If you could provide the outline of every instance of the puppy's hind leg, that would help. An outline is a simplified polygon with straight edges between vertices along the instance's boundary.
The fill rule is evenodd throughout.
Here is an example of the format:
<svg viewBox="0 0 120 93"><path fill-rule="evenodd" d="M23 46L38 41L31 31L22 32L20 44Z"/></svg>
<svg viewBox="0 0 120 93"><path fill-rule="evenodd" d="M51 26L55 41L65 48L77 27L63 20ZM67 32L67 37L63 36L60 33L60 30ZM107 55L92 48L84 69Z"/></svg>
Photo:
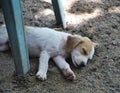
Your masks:
<svg viewBox="0 0 120 93"><path fill-rule="evenodd" d="M76 77L74 73L71 69L69 65L65 60L64 57L60 56L56 56L58 57L54 57L53 59L58 67L59 67L66 78L70 80L74 80Z"/></svg>
<svg viewBox="0 0 120 93"><path fill-rule="evenodd" d="M47 74L48 66L48 62L50 57L48 53L46 52L48 51L41 51L40 57L39 60L39 66L38 71L36 75L38 79L43 81L44 80L47 78Z"/></svg>

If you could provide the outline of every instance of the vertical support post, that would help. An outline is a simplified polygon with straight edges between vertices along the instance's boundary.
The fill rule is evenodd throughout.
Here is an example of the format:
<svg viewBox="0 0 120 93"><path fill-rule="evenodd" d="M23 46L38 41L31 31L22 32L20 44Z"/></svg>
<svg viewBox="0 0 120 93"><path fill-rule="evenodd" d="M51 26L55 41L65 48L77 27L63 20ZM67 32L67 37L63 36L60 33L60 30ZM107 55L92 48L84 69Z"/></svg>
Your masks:
<svg viewBox="0 0 120 93"><path fill-rule="evenodd" d="M21 5L20 0L2 0L1 3L2 8L4 16L7 29L8 33L11 46L12 52L14 59L16 71L16 74L21 75L23 75L27 73L30 68L28 53L26 46L24 32L23 20L22 15Z"/></svg>
<svg viewBox="0 0 120 93"><path fill-rule="evenodd" d="M62 3L62 0L52 0L52 3L55 15L57 21L57 25L63 25L61 26L65 29L66 28L66 24L65 20L64 11Z"/></svg>

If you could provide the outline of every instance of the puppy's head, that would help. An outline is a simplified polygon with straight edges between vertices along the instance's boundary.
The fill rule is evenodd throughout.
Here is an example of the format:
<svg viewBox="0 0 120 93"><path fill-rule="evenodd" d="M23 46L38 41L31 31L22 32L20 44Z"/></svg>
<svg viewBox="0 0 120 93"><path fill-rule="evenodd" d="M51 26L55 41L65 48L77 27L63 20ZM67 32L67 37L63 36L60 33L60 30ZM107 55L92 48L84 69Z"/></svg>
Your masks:
<svg viewBox="0 0 120 93"><path fill-rule="evenodd" d="M95 48L94 50L95 46L99 45L96 43L92 42L89 38L80 36L81 35L71 35L70 37L69 35L66 43L66 48L65 46L66 51L71 53L72 60L74 65L77 67L82 67L86 66L88 59L92 59L94 54Z"/></svg>

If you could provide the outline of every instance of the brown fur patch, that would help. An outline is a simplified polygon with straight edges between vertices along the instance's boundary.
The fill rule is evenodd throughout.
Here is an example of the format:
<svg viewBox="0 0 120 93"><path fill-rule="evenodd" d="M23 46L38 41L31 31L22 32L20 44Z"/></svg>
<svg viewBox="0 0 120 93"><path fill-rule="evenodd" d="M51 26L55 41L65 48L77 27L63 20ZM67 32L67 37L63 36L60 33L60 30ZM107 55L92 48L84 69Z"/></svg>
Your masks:
<svg viewBox="0 0 120 93"><path fill-rule="evenodd" d="M89 55L92 49L92 47L94 47L99 44L92 42L89 38L85 37L82 37L78 35L71 35L70 37L69 35L66 43L65 49L67 52L71 52L74 48L75 49L79 50L81 54L85 55Z"/></svg>
<svg viewBox="0 0 120 93"><path fill-rule="evenodd" d="M83 43L77 46L76 49L80 51L81 54L85 55L89 55L91 51L93 46L93 42L88 38L87 37L83 37Z"/></svg>
<svg viewBox="0 0 120 93"><path fill-rule="evenodd" d="M65 46L65 50L68 52L72 51L81 41L80 36L74 35L70 35L72 36L68 36L67 41Z"/></svg>

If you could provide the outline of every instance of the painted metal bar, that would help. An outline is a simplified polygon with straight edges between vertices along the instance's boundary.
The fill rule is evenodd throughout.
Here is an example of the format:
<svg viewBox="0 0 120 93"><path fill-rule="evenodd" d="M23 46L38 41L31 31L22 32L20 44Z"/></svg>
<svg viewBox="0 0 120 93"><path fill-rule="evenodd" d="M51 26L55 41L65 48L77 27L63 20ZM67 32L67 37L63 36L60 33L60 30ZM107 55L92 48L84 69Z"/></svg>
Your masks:
<svg viewBox="0 0 120 93"><path fill-rule="evenodd" d="M52 3L55 15L57 21L57 25L63 25L61 26L65 29L66 28L66 24L65 20L64 11L62 3L62 0L52 0Z"/></svg>
<svg viewBox="0 0 120 93"><path fill-rule="evenodd" d="M28 71L30 68L29 60L28 51L26 47L25 39L24 30L23 22L22 13L21 7L20 0L2 0L1 3L2 8L4 16L7 29L8 33L11 46L13 56L16 70L16 74L21 75L25 75Z"/></svg>

